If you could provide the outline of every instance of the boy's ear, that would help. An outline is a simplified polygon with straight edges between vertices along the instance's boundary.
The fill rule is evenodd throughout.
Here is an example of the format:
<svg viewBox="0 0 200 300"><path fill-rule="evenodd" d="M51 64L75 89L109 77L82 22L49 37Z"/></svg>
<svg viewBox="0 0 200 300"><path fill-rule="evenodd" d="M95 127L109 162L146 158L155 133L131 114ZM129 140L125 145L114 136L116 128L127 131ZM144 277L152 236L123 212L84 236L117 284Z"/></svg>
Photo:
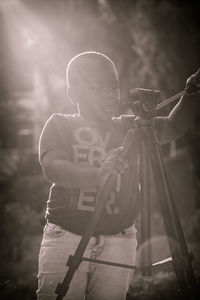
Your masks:
<svg viewBox="0 0 200 300"><path fill-rule="evenodd" d="M78 96L76 91L73 86L71 86L67 88L67 95L69 99L72 104L77 104L78 102Z"/></svg>

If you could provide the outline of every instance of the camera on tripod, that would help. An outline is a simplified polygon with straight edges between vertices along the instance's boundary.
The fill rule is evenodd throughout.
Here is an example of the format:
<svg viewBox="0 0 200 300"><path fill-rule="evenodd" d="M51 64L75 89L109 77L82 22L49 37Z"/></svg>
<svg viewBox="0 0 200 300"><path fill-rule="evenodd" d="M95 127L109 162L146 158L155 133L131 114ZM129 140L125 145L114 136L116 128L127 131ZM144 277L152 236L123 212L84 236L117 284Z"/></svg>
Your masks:
<svg viewBox="0 0 200 300"><path fill-rule="evenodd" d="M129 103L135 115L139 116L139 117L148 119L153 116L157 105L160 101L160 91L156 90L144 89L140 88L130 89Z"/></svg>

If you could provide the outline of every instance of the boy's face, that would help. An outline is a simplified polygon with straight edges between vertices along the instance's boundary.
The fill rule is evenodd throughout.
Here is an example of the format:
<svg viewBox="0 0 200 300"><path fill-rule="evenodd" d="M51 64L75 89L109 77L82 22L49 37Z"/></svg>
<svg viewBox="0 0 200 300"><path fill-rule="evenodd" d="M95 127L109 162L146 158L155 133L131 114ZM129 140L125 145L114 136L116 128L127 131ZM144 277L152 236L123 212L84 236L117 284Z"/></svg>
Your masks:
<svg viewBox="0 0 200 300"><path fill-rule="evenodd" d="M97 70L90 71L88 77L84 79L79 87L79 104L80 114L90 119L100 122L104 122L109 120L117 114L118 109L120 101L120 95L118 78L115 70L111 63L107 62L102 67Z"/></svg>

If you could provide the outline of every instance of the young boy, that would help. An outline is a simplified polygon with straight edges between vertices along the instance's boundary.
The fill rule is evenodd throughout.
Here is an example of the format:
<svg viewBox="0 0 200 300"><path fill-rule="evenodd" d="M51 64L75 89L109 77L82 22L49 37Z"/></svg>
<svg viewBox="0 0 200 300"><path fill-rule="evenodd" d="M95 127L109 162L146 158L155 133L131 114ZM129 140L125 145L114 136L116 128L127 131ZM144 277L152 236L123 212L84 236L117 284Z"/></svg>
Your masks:
<svg viewBox="0 0 200 300"><path fill-rule="evenodd" d="M67 270L66 263L69 256L75 252L91 215L95 208L96 195L99 187L106 176L112 172L124 173L127 168L127 164L122 155L123 149L121 145L127 130L124 129L123 119L119 118L117 122L112 117L116 115L120 101L118 74L113 62L106 56L101 53L93 52L84 52L74 57L67 66L67 88L68 96L78 109L78 114L71 115L53 114L46 123L41 135L39 151L41 164L45 176L52 184L47 205L46 217L47 221L44 231L39 258L38 287L37 295L38 299L56 299L55 291L57 284L62 282ZM120 200L116 192L112 191L94 234L91 238L85 251L84 256L126 264L135 264L136 250L136 230L133 217L131 222L118 227L120 209L127 205L125 198ZM129 269L97 264L82 261L72 280L68 292L64 299L111 300L121 300L126 298L131 273ZM161 142L165 142L183 133L194 111L195 101L188 99L184 97L168 117L155 119L154 124Z"/></svg>

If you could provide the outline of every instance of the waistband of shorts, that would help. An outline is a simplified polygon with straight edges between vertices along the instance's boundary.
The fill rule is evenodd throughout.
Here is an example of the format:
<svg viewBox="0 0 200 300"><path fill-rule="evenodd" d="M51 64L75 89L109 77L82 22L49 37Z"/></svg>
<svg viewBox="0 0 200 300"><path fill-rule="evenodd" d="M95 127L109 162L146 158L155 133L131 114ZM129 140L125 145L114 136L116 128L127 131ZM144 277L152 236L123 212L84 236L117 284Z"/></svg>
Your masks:
<svg viewBox="0 0 200 300"><path fill-rule="evenodd" d="M99 237L102 236L109 237L114 236L112 237L116 236L114 237L120 236L118 237L122 236L125 237L130 235L134 232L132 231L137 231L136 227L135 226L135 221L131 226L123 230L118 233L114 234L94 234L90 236L93 237L97 240L99 240ZM73 234L77 235L79 234L77 234L73 232L72 233L71 231L61 227L61 226L55 223L51 222L47 220L47 223L45 224L51 224L55 226L57 226L61 228L66 231L70 232ZM78 235L81 236L82 236L82 235Z"/></svg>

